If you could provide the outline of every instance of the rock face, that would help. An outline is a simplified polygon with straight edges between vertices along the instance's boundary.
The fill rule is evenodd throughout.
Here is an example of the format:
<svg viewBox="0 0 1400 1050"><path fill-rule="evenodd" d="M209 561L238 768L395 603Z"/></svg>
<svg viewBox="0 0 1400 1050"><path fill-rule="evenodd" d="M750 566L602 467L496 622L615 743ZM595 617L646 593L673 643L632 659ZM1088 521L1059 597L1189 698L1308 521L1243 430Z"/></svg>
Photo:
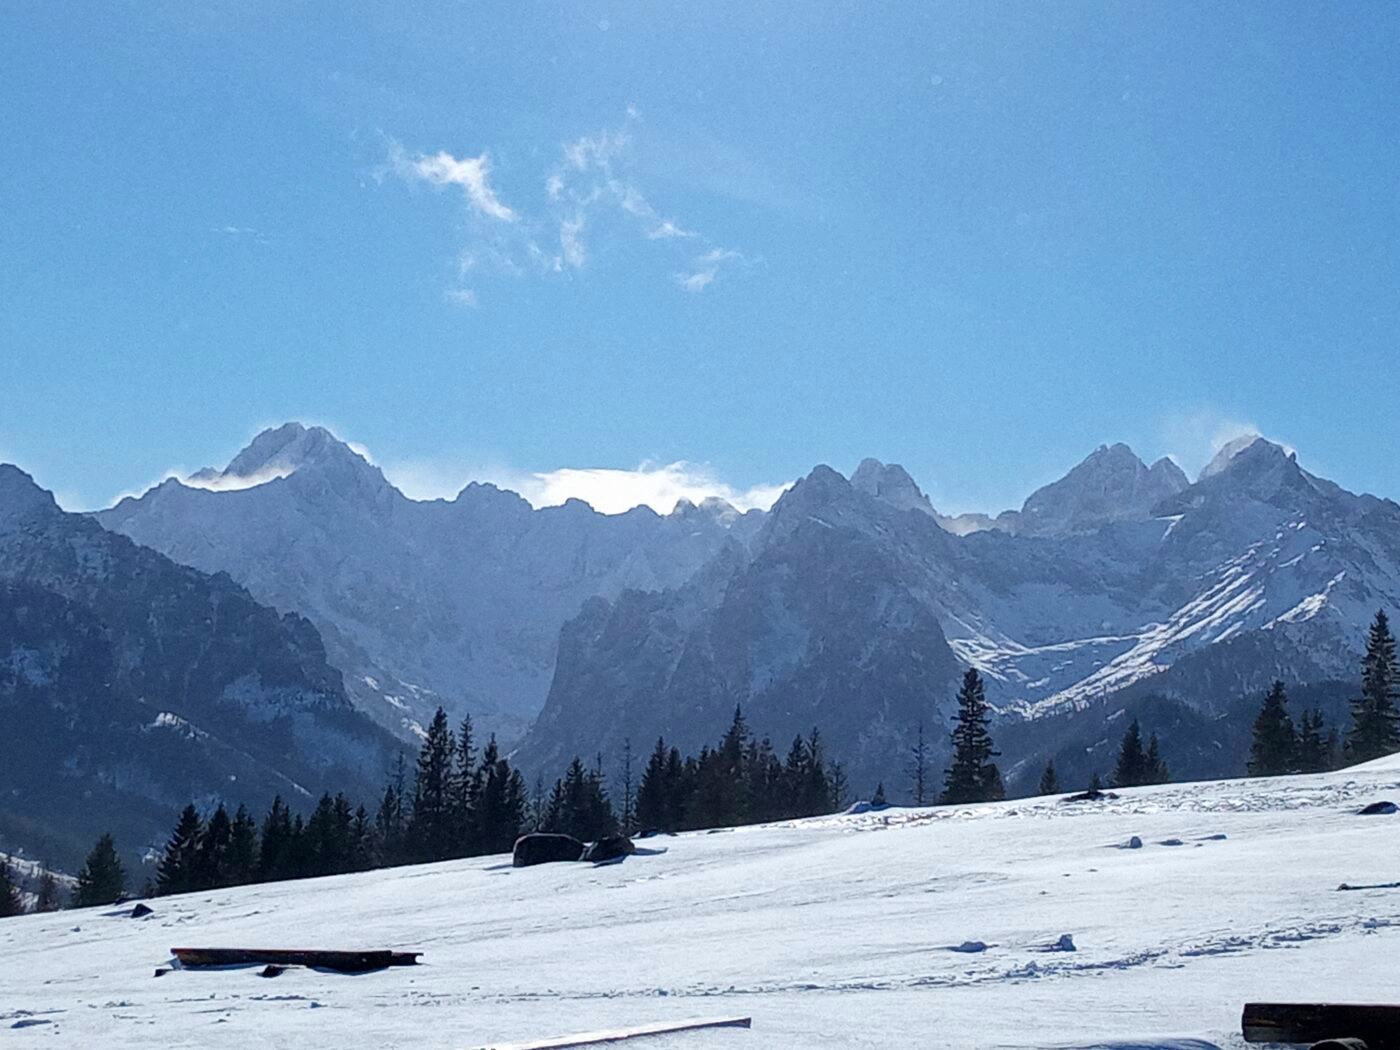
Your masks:
<svg viewBox="0 0 1400 1050"><path fill-rule="evenodd" d="M12 466L0 465L0 830L0 838L24 845L29 851L72 863L104 829L115 831L126 849L160 841L181 804L222 799L264 806L278 792L296 806L323 790L344 788L364 797L379 783L394 747L389 736L355 713L313 627L298 615L283 615L258 603L231 579L190 569L105 530L85 516L64 513L27 475Z"/></svg>
<svg viewBox="0 0 1400 1050"><path fill-rule="evenodd" d="M1125 444L1101 447L1063 478L1034 492L1026 501L1014 521L1013 531L1027 536L1061 536L1092 532L1114 522L1140 520L1151 517L1152 510L1163 500L1177 494L1189 486L1187 476L1169 459L1164 458L1149 467Z"/></svg>
<svg viewBox="0 0 1400 1050"><path fill-rule="evenodd" d="M395 731L411 736L441 702L454 717L470 711L482 731L496 731L506 742L518 736L545 701L560 629L593 596L613 597L629 588L656 590L680 585L729 543L745 543L762 515L742 515L720 500L698 507L684 502L664 517L645 507L609 517L578 501L536 511L517 494L474 482L450 502L406 499L373 465L326 430L293 423L261 434L223 470L204 470L182 483L173 479L96 517L106 527L205 572L226 572L262 602L303 615L317 627L356 707Z"/></svg>

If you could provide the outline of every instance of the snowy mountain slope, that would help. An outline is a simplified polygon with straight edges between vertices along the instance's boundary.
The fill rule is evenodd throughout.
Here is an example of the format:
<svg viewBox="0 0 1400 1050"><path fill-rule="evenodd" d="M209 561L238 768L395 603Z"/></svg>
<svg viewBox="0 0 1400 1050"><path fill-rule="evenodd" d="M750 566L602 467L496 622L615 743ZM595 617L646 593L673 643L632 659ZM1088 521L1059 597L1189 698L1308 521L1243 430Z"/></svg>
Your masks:
<svg viewBox="0 0 1400 1050"><path fill-rule="evenodd" d="M904 764L900 747L919 717L936 723L951 701L952 663L940 657L945 642L959 662L985 672L990 697L1009 718L1041 718L1080 710L1152 682L1179 663L1199 669L1163 683L1165 693L1208 716L1238 710L1237 701L1278 675L1293 683L1353 678L1366 627L1375 609L1400 606L1400 506L1351 493L1305 472L1281 447L1260 440L1230 448L1194 486L1161 465L1148 469L1123 446L1099 450L1062 482L1026 503L1057 527L952 535L904 471L866 460L849 483L824 466L783 494L743 558L717 562L708 572L725 580L664 595L631 595L594 608L568 626L549 701L521 751L524 758L615 750L623 734L646 740L661 730L683 741L717 737L735 702L744 704L758 733L788 734L803 720L821 725L833 752L872 778L895 777ZM804 610L803 576L832 594L898 596L837 606L817 625ZM1081 493L1171 493L1148 510L1128 499L1120 516ZM783 575L762 568L774 561L809 567ZM888 670L878 679L864 672L872 652ZM1236 772L1236 754L1222 755L1214 774Z"/></svg>
<svg viewBox="0 0 1400 1050"><path fill-rule="evenodd" d="M266 804L277 791L292 799L340 787L362 795L378 785L394 748L390 737L353 711L315 631L305 620L263 607L225 576L207 576L106 531L85 516L65 513L30 478L12 466L0 465L0 838L42 859L75 865L100 832L115 830L130 851L162 837L179 807L193 799Z"/></svg>
<svg viewBox="0 0 1400 1050"><path fill-rule="evenodd" d="M643 506L621 515L600 515L578 500L538 511L513 493L473 482L452 501L415 502L401 495L374 466L322 428L292 423L261 434L222 471L202 470L185 484L173 479L96 517L104 526L204 571L225 571L265 603L307 616L318 628L356 706L398 732L426 722L439 702L456 716L470 710L481 728L514 739L542 705L553 667L559 628L589 597L679 585L728 543L745 541L762 515L741 515L718 500L699 507L684 503L664 517Z"/></svg>
<svg viewBox="0 0 1400 1050"><path fill-rule="evenodd" d="M1390 1001L1400 934L1400 890L1337 888L1392 883L1400 816L1355 816L1362 803L1400 796L1400 761L1320 776L1188 784L1125 791L1117 801L1087 807L1047 800L842 816L658 840L666 852L604 867L565 864L515 870L499 857L157 899L154 916L136 921L111 908L0 921L0 950L9 965L0 1022L17 1045L215 1050L252 1045L449 1050L663 1020L722 1014L752 1016L754 1027L649 1041L656 1048L1032 1048L1138 1044L1160 1048L1175 1039L1240 1050L1239 1013L1245 1000ZM150 976L176 945L388 947L423 950L422 966L354 977L294 969L271 981L252 968ZM1076 951L1047 950L1067 933ZM951 951L966 942L983 942L984 952Z"/></svg>

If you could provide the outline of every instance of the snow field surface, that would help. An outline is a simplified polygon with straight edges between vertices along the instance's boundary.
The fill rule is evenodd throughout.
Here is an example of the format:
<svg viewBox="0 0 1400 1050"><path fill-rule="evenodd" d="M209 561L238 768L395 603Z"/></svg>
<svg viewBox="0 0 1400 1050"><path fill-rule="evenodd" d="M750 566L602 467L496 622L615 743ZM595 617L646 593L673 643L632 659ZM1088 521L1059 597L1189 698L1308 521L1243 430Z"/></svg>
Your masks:
<svg viewBox="0 0 1400 1050"><path fill-rule="evenodd" d="M1189 1046L1188 1040L1239 1048L1239 1011L1246 1000L1395 1001L1400 940L1400 889L1337 889L1400 881L1400 815L1356 816L1356 809L1379 798L1400 801L1400 756L1335 774L1134 788L1112 801L1074 805L1043 799L940 809L899 809L649 840L667 851L605 866L558 864L517 870L495 857L158 899L145 920L125 918L129 905L0 921L0 1047L301 1048L470 1048L692 1017L753 1016L753 1028L652 1037L634 1044L641 1048ZM268 980L252 968L153 974L175 946L416 949L423 965L354 976L295 969ZM1075 951L1047 950L1064 934L1072 935ZM983 951L951 950L979 940Z"/></svg>

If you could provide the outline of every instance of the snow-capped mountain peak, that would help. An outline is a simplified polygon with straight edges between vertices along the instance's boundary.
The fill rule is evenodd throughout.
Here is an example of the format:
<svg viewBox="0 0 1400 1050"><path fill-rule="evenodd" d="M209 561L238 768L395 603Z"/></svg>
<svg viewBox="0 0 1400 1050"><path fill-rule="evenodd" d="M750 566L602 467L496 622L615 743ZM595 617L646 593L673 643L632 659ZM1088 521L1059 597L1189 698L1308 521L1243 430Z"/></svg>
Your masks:
<svg viewBox="0 0 1400 1050"><path fill-rule="evenodd" d="M1061 535L1092 531L1112 522L1147 518L1158 502L1189 487L1189 480L1174 462L1164 457L1149 468L1126 444L1118 443L1099 447L1061 479L1037 490L1025 502L1015 524L1016 532L1033 535Z"/></svg>
<svg viewBox="0 0 1400 1050"><path fill-rule="evenodd" d="M376 489L389 486L380 470L353 448L323 427L291 422L262 431L221 470L207 467L190 476L186 483L192 487L220 490L248 488L301 473L323 474L343 483L352 481Z"/></svg>

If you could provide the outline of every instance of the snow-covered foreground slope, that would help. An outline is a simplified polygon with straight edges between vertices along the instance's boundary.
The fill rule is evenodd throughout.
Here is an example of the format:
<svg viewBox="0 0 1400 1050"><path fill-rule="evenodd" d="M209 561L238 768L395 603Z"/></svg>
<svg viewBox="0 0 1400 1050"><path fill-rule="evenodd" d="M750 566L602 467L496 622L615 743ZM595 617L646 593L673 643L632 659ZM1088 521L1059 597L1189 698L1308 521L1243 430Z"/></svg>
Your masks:
<svg viewBox="0 0 1400 1050"><path fill-rule="evenodd" d="M1400 801L1400 760L1371 766L1322 776L1170 786L1127 791L1114 803L1066 805L1048 799L938 810L900 810L647 841L667 851L609 866L556 865L514 871L499 857L158 900L154 917L136 921L103 909L0 921L4 979L0 1044L30 1046L404 1048L462 1048L670 1019L728 1014L752 1015L754 1028L651 1038L646 1047L1037 1047L1194 1038L1237 1047L1239 1007L1249 999L1392 1000L1400 930L1400 889L1341 891L1338 887L1400 880L1400 816L1357 816L1358 806L1383 797ZM251 969L151 975L175 946L416 947L424 965L355 977L297 970L266 980ZM1044 950L1068 932L1077 952ZM949 950L971 939L987 943L980 954ZM1141 849L1118 848L1136 834Z"/></svg>

